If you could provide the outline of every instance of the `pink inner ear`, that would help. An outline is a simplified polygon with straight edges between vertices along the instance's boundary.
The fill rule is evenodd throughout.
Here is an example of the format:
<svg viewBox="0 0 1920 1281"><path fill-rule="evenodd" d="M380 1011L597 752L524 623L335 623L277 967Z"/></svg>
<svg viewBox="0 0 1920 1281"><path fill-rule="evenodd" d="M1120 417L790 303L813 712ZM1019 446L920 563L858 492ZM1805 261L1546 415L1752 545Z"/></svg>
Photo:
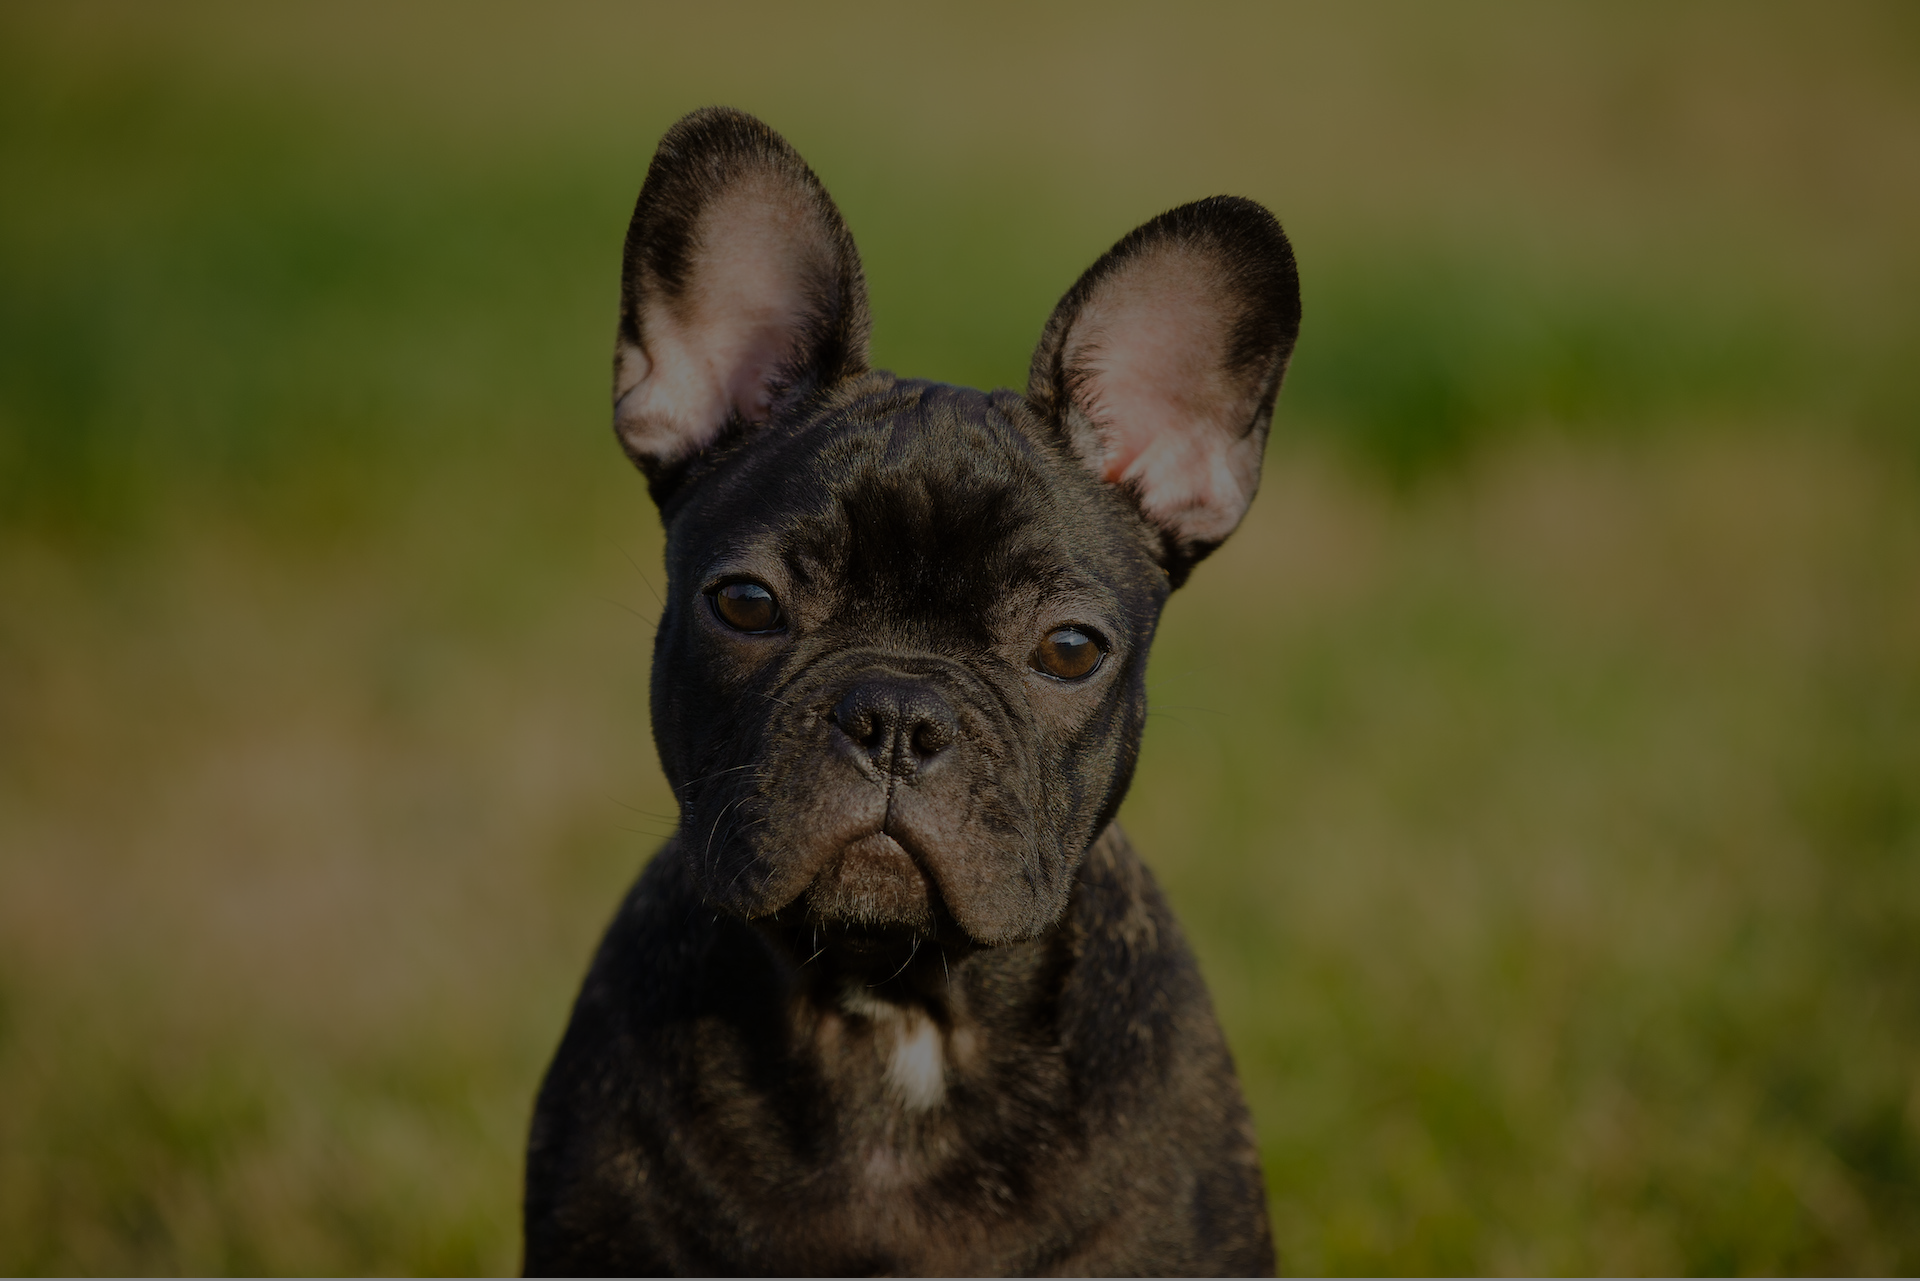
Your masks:
<svg viewBox="0 0 1920 1281"><path fill-rule="evenodd" d="M1148 516L1186 542L1216 542L1237 526L1257 488L1263 441L1252 429L1258 392L1232 380L1222 368L1235 312L1230 292L1207 256L1170 245L1126 265L1096 291L1074 323L1064 353L1081 422L1075 424L1075 444L1104 482L1132 483Z"/></svg>
<svg viewBox="0 0 1920 1281"><path fill-rule="evenodd" d="M779 367L789 358L807 317L812 283L831 274L819 258L817 217L801 198L767 175L753 175L713 198L699 223L684 294L671 300L652 292L643 305L640 318L645 351L623 344L616 366L616 423L630 451L666 463L689 455L715 440L733 412L752 423L766 420Z"/></svg>

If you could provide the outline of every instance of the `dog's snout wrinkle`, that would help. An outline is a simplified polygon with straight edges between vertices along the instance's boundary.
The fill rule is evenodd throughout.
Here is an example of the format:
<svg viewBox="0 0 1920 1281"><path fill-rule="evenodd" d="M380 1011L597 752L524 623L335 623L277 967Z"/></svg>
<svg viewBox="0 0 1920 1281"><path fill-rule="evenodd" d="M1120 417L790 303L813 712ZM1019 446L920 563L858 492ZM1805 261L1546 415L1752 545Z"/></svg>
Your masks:
<svg viewBox="0 0 1920 1281"><path fill-rule="evenodd" d="M915 781L940 761L959 736L959 720L952 706L940 692L923 682L889 676L875 676L853 682L827 716L847 746L887 780L889 785L899 781Z"/></svg>

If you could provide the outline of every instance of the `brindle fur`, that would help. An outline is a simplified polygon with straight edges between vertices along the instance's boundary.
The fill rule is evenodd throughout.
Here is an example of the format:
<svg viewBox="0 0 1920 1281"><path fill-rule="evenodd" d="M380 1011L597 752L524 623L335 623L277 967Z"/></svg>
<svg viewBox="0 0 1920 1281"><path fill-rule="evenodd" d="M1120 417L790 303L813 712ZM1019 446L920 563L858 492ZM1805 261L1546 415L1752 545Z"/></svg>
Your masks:
<svg viewBox="0 0 1920 1281"><path fill-rule="evenodd" d="M765 383L760 417L738 413L685 448L653 418L621 432L650 481L667 529L668 588L653 661L654 737L680 805L679 832L650 863L606 933L537 1101L527 1166L525 1267L529 1273L1263 1273L1274 1267L1262 1179L1247 1111L1197 966L1152 878L1113 820L1132 775L1144 722L1146 654L1167 593L1211 547L1180 537L1136 486L1104 480L1086 454L1100 416L1060 353L1080 307L1135 256L1174 249L1206 267L1224 319L1216 374L1262 439L1300 315L1291 253L1273 218L1251 202L1216 198L1156 218L1096 263L1048 323L1025 395L907 381L865 367L866 292L852 241L816 178L772 130L736 112L709 110L676 125L651 166L629 236L620 336L626 381L676 317L695 314L701 221L747 178L790 199L807 301ZM1038 633L1062 619L1097 628L1109 647L1101 669L1081 683L1051 682L1026 666ZM740 636L715 621L707 591L741 573L773 588L790 621L780 636Z"/></svg>

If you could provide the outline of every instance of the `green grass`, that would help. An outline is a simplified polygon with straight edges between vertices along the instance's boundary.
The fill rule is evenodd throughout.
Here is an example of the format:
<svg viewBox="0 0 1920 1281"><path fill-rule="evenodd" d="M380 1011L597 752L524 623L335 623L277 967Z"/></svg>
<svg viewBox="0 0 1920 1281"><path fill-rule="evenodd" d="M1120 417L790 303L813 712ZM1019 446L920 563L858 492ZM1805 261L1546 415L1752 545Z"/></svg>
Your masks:
<svg viewBox="0 0 1920 1281"><path fill-rule="evenodd" d="M1167 204L1227 189L1272 202L1297 239L1308 313L1260 499L1245 529L1173 600L1153 664L1150 737L1125 820L1167 884L1205 965L1258 1120L1285 1267L1301 1271L1914 1271L1920 1248L1920 390L1914 29L1900 6L1664 12L1488 5L1442 23L1424 8L1160 11L608 10L546 10L19 9L0 19L0 997L0 1270L15 1272L479 1272L516 1266L519 1153L533 1091L601 924L673 819L647 731L645 677L659 555L656 521L606 425L616 247L653 139L684 108L719 99L760 111L801 145L848 212L872 281L880 364L977 384L1016 383L1051 302L1102 247Z"/></svg>
<svg viewBox="0 0 1920 1281"><path fill-rule="evenodd" d="M1920 901L1920 688L1912 584L1920 550L1909 490L1816 448L1721 441L1622 460L1563 446L1516 458L1461 500L1382 509L1313 476L1276 487L1302 510L1262 522L1265 541L1229 548L1169 624L1155 659L1163 694L1130 816L1137 840L1157 854L1212 974L1260 1119L1286 1254L1303 1271L1899 1271L1912 1266L1920 1144L1914 932ZM1349 569L1330 583L1307 551L1272 552L1295 538Z"/></svg>

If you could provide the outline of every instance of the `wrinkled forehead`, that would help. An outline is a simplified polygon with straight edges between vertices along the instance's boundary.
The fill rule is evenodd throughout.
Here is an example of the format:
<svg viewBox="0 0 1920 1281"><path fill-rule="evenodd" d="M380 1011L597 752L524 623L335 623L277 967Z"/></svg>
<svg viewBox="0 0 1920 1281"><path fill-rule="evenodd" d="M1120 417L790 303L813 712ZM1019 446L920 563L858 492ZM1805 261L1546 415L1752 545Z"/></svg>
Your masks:
<svg viewBox="0 0 1920 1281"><path fill-rule="evenodd" d="M1081 468L981 392L925 385L902 388L884 401L826 418L747 451L706 510L705 532L689 541L721 555L778 556L786 579L802 589L827 585L842 595L912 611L985 610L1021 596L1067 593L1111 595L1113 582L1127 577L1128 540L1113 537L1114 517Z"/></svg>

